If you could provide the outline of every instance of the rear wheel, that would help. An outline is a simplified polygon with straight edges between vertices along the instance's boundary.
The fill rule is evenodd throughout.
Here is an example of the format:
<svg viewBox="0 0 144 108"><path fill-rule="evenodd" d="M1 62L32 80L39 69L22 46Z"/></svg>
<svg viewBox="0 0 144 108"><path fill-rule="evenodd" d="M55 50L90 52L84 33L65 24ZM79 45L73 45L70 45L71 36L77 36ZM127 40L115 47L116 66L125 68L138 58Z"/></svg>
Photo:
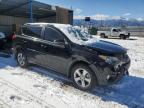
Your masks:
<svg viewBox="0 0 144 108"><path fill-rule="evenodd" d="M120 39L124 39L124 40L128 37L125 35L120 35Z"/></svg>
<svg viewBox="0 0 144 108"><path fill-rule="evenodd" d="M20 50L18 52L17 50L16 59L17 57L17 61L20 67L25 68L28 66L27 58L24 52L25 51Z"/></svg>
<svg viewBox="0 0 144 108"><path fill-rule="evenodd" d="M72 79L74 83L74 86L79 89L86 91L87 90L91 90L96 84L96 79L95 75L87 65L77 65L73 67L72 72Z"/></svg>
<svg viewBox="0 0 144 108"><path fill-rule="evenodd" d="M130 34L131 35L129 32L127 38L130 38Z"/></svg>

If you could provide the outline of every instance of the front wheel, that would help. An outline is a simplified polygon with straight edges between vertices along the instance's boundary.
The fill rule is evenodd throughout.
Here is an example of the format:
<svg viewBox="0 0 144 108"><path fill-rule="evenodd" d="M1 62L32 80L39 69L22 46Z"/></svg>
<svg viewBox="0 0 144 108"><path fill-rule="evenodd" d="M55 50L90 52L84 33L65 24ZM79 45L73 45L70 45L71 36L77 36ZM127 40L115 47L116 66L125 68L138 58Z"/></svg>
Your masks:
<svg viewBox="0 0 144 108"><path fill-rule="evenodd" d="M106 38L106 36L103 32L102 34L100 34L101 39L102 38Z"/></svg>
<svg viewBox="0 0 144 108"><path fill-rule="evenodd" d="M77 89L78 87L78 89L86 91L87 90L91 90L96 84L96 79L95 75L88 66L84 65L77 65L73 67L72 72L72 79L74 83L74 87L75 85Z"/></svg>
<svg viewBox="0 0 144 108"><path fill-rule="evenodd" d="M19 50L21 51L18 51L16 56L17 60L18 63L20 67L25 68L28 66L27 58L24 52L25 51Z"/></svg>

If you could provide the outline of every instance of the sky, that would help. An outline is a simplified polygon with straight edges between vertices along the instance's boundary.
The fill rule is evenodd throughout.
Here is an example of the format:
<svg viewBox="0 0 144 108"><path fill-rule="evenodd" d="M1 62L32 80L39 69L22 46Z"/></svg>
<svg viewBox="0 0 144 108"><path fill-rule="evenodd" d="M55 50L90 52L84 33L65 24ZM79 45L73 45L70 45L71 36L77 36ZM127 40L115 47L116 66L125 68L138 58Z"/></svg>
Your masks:
<svg viewBox="0 0 144 108"><path fill-rule="evenodd" d="M61 6L67 8L71 9L71 7L74 11L74 18L76 19L80 19L86 17L84 16L89 16L94 19L118 19L122 18L129 19L134 18L138 20L144 20L144 0L36 0L38 1L46 3L53 5Z"/></svg>

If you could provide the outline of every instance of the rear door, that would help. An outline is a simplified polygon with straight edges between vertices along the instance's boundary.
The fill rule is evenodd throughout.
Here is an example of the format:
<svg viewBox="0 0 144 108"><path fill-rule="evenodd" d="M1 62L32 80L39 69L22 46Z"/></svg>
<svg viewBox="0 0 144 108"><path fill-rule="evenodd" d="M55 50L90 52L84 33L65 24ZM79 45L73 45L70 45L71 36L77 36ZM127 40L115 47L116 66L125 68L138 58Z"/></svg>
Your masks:
<svg viewBox="0 0 144 108"><path fill-rule="evenodd" d="M60 32L54 28L50 27L46 27L44 32L43 37L45 41L41 46L44 55L42 60L44 61L42 62L46 64L44 65L50 68L59 72L61 72L65 74L67 73L65 72L70 56L71 58L70 49L68 48L66 48L64 44L65 44L64 39L65 41L65 36ZM58 45L57 42L58 41L62 43L63 44Z"/></svg>
<svg viewBox="0 0 144 108"><path fill-rule="evenodd" d="M28 47L27 48L27 54L29 62L35 63L38 64L42 64L42 59L41 61L42 57L41 58L42 54L41 51L42 53L41 44L42 42L41 35L43 27L42 26L34 25L30 25L28 26L24 26L22 29L23 35L22 33L23 37L27 38L24 42L26 43Z"/></svg>

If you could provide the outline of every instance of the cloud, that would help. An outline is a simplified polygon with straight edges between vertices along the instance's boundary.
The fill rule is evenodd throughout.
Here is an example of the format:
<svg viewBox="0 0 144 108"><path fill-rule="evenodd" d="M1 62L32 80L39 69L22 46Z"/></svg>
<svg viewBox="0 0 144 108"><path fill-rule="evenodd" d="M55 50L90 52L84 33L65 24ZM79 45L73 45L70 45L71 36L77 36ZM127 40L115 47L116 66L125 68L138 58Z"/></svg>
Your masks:
<svg viewBox="0 0 144 108"><path fill-rule="evenodd" d="M111 16L111 18L109 19L117 20L121 19L121 16Z"/></svg>
<svg viewBox="0 0 144 108"><path fill-rule="evenodd" d="M144 21L144 18L138 17L140 18L137 18L138 21Z"/></svg>
<svg viewBox="0 0 144 108"><path fill-rule="evenodd" d="M79 15L83 12L82 11L81 9L75 9L75 15Z"/></svg>
<svg viewBox="0 0 144 108"><path fill-rule="evenodd" d="M77 15L73 17L75 18L73 19L84 19L86 17L82 15Z"/></svg>
<svg viewBox="0 0 144 108"><path fill-rule="evenodd" d="M123 16L130 16L132 14L130 13L127 13L123 14Z"/></svg>
<svg viewBox="0 0 144 108"><path fill-rule="evenodd" d="M97 14L90 17L93 19L98 20L105 20L110 18L110 16L108 15L101 14Z"/></svg>

